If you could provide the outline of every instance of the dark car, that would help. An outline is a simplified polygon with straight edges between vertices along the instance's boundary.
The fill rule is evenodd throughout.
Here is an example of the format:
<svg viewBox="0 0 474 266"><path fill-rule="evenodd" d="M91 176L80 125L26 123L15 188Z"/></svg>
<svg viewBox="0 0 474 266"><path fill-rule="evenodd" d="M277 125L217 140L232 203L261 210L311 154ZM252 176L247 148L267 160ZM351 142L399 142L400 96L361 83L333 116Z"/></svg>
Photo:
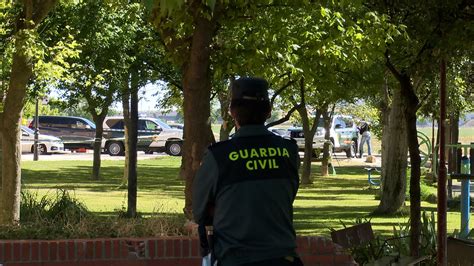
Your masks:
<svg viewBox="0 0 474 266"><path fill-rule="evenodd" d="M86 118L70 116L38 116L38 127L41 134L45 134L55 136L61 139L64 143L64 149L92 148L95 136L95 124ZM34 128L35 124L35 118L29 125L30 128Z"/></svg>

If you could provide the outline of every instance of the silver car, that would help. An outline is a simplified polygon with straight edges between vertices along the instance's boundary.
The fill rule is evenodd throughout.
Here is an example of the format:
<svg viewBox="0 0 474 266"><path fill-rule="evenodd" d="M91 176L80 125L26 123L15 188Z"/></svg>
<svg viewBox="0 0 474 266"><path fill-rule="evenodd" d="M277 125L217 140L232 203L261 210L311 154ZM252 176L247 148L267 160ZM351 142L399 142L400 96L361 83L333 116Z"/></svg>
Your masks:
<svg viewBox="0 0 474 266"><path fill-rule="evenodd" d="M40 134L38 136L38 151L40 154L59 153L64 152L64 145L61 139L53 136ZM22 153L29 153L34 151L34 131L27 127L21 125L21 145Z"/></svg>

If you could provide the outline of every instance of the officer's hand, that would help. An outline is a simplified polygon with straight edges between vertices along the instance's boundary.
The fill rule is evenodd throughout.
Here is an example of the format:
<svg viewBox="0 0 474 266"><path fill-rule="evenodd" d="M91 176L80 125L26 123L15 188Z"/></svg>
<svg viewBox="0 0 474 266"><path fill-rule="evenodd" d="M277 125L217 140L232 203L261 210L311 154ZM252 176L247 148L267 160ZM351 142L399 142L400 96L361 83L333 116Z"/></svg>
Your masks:
<svg viewBox="0 0 474 266"><path fill-rule="evenodd" d="M197 236L198 234L198 223L197 225L194 221L188 220L187 220L184 225L184 229L189 235L193 236Z"/></svg>

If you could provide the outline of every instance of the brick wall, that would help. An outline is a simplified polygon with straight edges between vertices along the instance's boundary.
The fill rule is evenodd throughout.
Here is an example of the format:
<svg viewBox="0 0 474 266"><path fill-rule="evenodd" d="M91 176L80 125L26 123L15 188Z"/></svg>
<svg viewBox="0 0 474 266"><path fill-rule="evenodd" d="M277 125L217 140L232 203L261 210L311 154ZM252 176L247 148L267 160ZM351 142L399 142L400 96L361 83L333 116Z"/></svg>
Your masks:
<svg viewBox="0 0 474 266"><path fill-rule="evenodd" d="M171 237L163 237L161 238L122 238L110 239L56 240L0 240L0 266L61 266L65 265L80 266L149 266L153 265L166 266L176 266L201 265L201 260L199 252L199 243L197 238ZM339 246L335 246L330 240L319 237L298 237L297 241L298 247L298 252L306 265L357 265L350 256L344 253Z"/></svg>

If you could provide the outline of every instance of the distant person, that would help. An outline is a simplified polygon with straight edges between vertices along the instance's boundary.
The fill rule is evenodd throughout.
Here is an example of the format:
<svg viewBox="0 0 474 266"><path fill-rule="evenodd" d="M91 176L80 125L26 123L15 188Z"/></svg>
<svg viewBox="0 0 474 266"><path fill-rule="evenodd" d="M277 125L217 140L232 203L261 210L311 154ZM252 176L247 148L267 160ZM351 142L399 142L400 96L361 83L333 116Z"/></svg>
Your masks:
<svg viewBox="0 0 474 266"><path fill-rule="evenodd" d="M369 157L371 154L371 149L372 151L371 144L371 137L370 126L368 122L364 121L362 121L359 127L358 127L361 138L359 148L359 158L362 158L362 156L364 152L364 145L366 142L367 146L367 150Z"/></svg>
<svg viewBox="0 0 474 266"><path fill-rule="evenodd" d="M237 131L232 139L217 143L209 147L195 178L193 192L193 215L200 228L204 225L213 225L213 233L214 253L220 266L236 265L259 266L278 266L303 265L296 252L295 233L293 225L293 203L299 187L299 161L298 148L295 141L280 137L267 130L264 124L271 114L271 109L268 93L268 84L265 80L257 78L240 78L231 85L231 96L230 113L235 121Z"/></svg>

